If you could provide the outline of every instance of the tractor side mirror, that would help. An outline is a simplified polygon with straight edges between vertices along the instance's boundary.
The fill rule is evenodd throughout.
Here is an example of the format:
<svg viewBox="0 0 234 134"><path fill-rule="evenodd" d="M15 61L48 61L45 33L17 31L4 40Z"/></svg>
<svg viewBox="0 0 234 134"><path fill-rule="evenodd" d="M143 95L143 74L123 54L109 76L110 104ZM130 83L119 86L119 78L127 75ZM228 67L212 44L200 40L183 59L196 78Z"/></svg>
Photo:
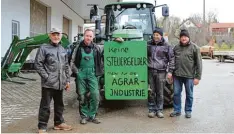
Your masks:
<svg viewBox="0 0 234 134"><path fill-rule="evenodd" d="M93 17L93 16L97 16L98 14L98 9L97 5L93 5L95 6L91 7L90 12L90 19L94 18Z"/></svg>
<svg viewBox="0 0 234 134"><path fill-rule="evenodd" d="M167 17L169 16L169 7L167 6L163 6L162 9L162 16Z"/></svg>
<svg viewBox="0 0 234 134"><path fill-rule="evenodd" d="M152 10L152 12L155 12L155 7L153 7Z"/></svg>

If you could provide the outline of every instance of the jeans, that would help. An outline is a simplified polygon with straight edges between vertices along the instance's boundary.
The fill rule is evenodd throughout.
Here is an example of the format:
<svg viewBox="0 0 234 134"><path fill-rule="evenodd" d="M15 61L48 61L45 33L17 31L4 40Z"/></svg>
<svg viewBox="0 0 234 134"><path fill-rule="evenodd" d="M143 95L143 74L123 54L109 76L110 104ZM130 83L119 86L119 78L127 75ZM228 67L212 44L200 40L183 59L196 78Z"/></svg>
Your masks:
<svg viewBox="0 0 234 134"><path fill-rule="evenodd" d="M193 84L194 79L189 78L181 77L174 76L174 92L173 103L174 111L178 113L181 113L181 94L183 85L184 83L186 95L185 106L185 113L190 113L192 112L193 98L193 92L194 82Z"/></svg>
<svg viewBox="0 0 234 134"><path fill-rule="evenodd" d="M49 119L50 113L50 104L53 97L54 103L54 125L61 125L59 124L64 123L63 112L64 108L63 97L63 90L57 90L43 87L42 90L42 96L40 104L38 119L39 120L38 127L40 129L47 129L47 124Z"/></svg>
<svg viewBox="0 0 234 134"><path fill-rule="evenodd" d="M148 106L149 112L162 112L163 108L163 100L164 102L163 97L164 96L163 94L165 83L166 76L166 72L165 71L161 71L159 72L156 70L149 70L149 81L150 87L152 90L151 94L149 94L148 99Z"/></svg>

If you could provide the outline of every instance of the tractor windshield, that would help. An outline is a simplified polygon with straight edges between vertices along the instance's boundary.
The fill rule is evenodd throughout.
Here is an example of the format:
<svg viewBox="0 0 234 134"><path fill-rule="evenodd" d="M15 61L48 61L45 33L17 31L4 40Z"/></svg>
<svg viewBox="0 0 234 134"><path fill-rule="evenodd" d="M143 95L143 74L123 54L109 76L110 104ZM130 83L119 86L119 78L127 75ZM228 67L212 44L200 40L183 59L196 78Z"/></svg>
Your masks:
<svg viewBox="0 0 234 134"><path fill-rule="evenodd" d="M144 35L145 34L152 34L152 30L151 15L150 10L149 8L141 9L137 10L136 8L125 8L121 10L118 10L108 9L112 11L106 12L109 13L109 16L107 21L111 21L109 23L110 29L110 33L118 29L138 29L142 31Z"/></svg>

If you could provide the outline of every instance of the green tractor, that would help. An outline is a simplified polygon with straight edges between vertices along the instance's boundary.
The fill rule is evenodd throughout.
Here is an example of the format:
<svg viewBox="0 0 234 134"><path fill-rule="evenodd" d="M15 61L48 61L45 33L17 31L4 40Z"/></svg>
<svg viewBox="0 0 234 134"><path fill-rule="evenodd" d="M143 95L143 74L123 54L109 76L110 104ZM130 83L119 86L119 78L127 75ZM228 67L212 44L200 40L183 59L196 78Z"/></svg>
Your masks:
<svg viewBox="0 0 234 134"><path fill-rule="evenodd" d="M162 16L167 17L169 16L169 9L166 4L162 5L155 6L151 3L143 2L119 2L117 3L109 4L104 7L104 15L100 16L99 13L99 9L97 5L93 5L90 11L90 19L95 20L95 42L98 44L106 44L102 42L108 42L112 41L116 38L120 37L126 41L148 41L152 39L153 29L157 26L155 14L155 9L158 7L162 7ZM172 106L173 89L171 84L167 81L164 92L164 106ZM101 101L105 99L105 79L103 75L100 79L100 89L102 98ZM105 31L101 31L101 27L100 25L102 20L105 20ZM144 44L147 46L147 43Z"/></svg>

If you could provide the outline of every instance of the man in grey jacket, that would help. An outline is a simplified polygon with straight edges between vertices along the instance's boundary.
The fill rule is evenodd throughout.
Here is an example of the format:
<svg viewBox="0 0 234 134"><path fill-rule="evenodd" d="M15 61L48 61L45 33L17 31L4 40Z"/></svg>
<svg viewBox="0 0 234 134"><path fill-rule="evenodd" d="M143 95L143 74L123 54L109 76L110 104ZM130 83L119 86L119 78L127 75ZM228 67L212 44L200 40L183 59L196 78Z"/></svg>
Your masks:
<svg viewBox="0 0 234 134"><path fill-rule="evenodd" d="M69 87L70 77L68 60L68 56L66 51L61 45L61 41L60 43L62 36L61 32L59 29L53 28L49 34L50 40L51 41L47 44L43 44L38 50L35 60L35 67L39 75L41 76L42 96L40 104L38 120L39 120L38 126L39 132L40 133L47 131L47 124L49 119L50 113L50 103L53 97L54 103L54 129L59 130L72 130L71 126L68 125L64 123L63 112L64 108L63 99L63 89L68 90L70 86Z"/></svg>

